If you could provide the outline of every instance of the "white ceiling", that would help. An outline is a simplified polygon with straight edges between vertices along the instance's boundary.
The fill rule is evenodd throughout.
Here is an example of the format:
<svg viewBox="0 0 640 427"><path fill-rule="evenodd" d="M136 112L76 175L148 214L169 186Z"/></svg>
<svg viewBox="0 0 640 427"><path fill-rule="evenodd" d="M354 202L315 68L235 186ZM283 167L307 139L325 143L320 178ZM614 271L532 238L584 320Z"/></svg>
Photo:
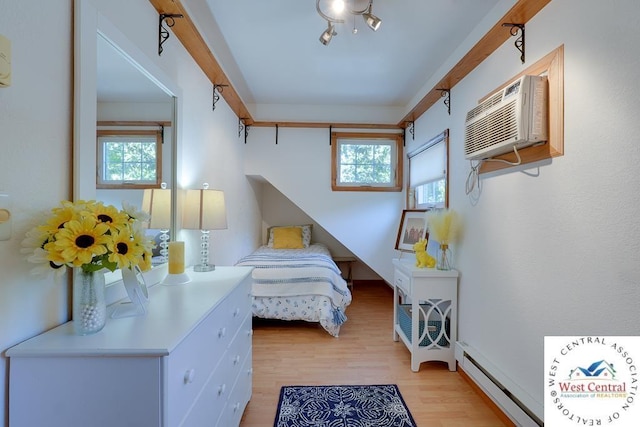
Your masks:
<svg viewBox="0 0 640 427"><path fill-rule="evenodd" d="M320 35L327 27L326 22L316 11L315 0L182 0L186 7L194 11L189 13L243 100L247 104L342 105L359 106L406 107L419 90L472 31L483 17L489 13L500 0L373 0L373 14L382 19L381 27L375 33L367 27L361 16L349 17L344 24L337 24L337 34L326 47L319 42ZM357 2L353 8L365 8L368 0L349 0ZM357 34L351 33L355 23ZM321 7L330 0L321 0ZM200 6L205 1L207 8Z"/></svg>
<svg viewBox="0 0 640 427"><path fill-rule="evenodd" d="M377 32L369 30L361 16L349 17L346 23L336 25L337 34L326 47L319 42L320 35L326 28L326 22L316 11L315 0L182 0L184 6L244 103L254 113L267 104L280 113L308 108L332 106L335 111L345 112L350 108L382 108L408 111L422 88L499 2L508 4L508 0L373 0L373 14L383 20ZM100 100L125 101L134 94L138 101L157 102L167 97L99 36L98 51L98 88ZM356 2L355 9L366 5L368 0L348 0ZM320 0L324 10L329 0ZM352 33L354 22L358 34Z"/></svg>

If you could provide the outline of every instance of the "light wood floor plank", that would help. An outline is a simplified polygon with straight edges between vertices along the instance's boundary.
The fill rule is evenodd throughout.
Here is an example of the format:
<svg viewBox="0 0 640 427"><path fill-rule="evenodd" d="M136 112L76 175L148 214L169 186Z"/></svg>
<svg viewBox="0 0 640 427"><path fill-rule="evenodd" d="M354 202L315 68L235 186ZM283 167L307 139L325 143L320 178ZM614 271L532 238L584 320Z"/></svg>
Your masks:
<svg viewBox="0 0 640 427"><path fill-rule="evenodd" d="M410 355L404 344L392 340L393 292L384 282L355 283L353 301L347 310L348 321L344 324L338 338L332 337L318 325L295 322L266 321L254 318L253 355L253 394L241 421L240 427L268 427L273 425L280 388L286 385L397 384L418 426L424 427L501 427L510 425L503 414L497 414L459 372L449 372L446 363L434 362L422 363L419 372L415 373L410 370Z"/></svg>

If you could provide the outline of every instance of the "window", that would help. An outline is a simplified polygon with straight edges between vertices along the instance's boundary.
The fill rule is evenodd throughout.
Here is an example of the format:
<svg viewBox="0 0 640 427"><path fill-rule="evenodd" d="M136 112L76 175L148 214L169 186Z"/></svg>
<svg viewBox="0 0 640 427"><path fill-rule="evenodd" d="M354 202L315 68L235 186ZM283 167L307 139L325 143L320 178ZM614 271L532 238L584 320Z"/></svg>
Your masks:
<svg viewBox="0 0 640 427"><path fill-rule="evenodd" d="M448 206L448 196L447 192L448 176L448 130L446 130L417 149L408 154L409 162L409 173L408 198L410 208L424 209L446 207Z"/></svg>
<svg viewBox="0 0 640 427"><path fill-rule="evenodd" d="M332 133L332 190L337 191L402 191L402 158L400 154L402 150L402 136L397 134L383 133L348 133Z"/></svg>
<svg viewBox="0 0 640 427"><path fill-rule="evenodd" d="M161 180L161 146L162 136L161 131L153 130L98 130L97 147L97 188L159 188Z"/></svg>

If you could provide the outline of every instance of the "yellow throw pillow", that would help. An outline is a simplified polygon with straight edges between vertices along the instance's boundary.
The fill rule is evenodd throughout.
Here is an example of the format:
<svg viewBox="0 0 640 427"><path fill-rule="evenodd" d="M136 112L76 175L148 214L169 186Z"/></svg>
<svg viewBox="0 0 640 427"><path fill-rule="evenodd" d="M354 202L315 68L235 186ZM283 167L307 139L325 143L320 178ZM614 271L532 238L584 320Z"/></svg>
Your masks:
<svg viewBox="0 0 640 427"><path fill-rule="evenodd" d="M281 227L273 229L273 248L280 249L297 249L304 248L302 237L302 229L299 227Z"/></svg>

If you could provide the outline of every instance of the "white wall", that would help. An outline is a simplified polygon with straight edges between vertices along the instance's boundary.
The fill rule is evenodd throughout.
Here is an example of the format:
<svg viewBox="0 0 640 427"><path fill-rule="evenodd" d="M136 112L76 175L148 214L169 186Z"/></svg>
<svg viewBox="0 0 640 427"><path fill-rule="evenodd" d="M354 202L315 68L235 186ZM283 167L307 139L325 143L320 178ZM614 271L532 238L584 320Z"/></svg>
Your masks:
<svg viewBox="0 0 640 427"><path fill-rule="evenodd" d="M20 252L20 244L26 231L41 221L38 214L71 197L73 83L72 4L71 0L48 2L21 2L13 0L0 0L0 33L12 40L13 85L0 91L0 192L9 192L13 202L13 233L10 241L0 241L0 376L0 408L3 425L7 425L8 360L3 355L7 348L66 321L69 315L68 284L38 279L29 276L30 266ZM165 43L162 58L157 55L158 14L147 0L112 0L108 2L95 2L100 12L169 76L173 79L182 92L178 138L179 150L179 181L183 188L197 188L206 180L213 188L225 189L229 218L229 229L213 233L213 259L218 264L231 265L241 256L253 250L260 242L261 217L260 213L261 187L252 183L243 174L242 160L244 147L237 133L237 118L221 98L215 111L211 111L211 85L174 35ZM194 232L185 232L189 247L199 244L199 236ZM195 247L189 254L188 263L194 264Z"/></svg>
<svg viewBox="0 0 640 427"><path fill-rule="evenodd" d="M312 235L312 242L321 243L327 246L333 256L340 257L352 257L355 255L349 250L296 205L268 182L263 182L262 203L261 207L263 227L262 228L263 244L267 244L267 230L269 226L286 225L313 224ZM380 277L365 264L359 261L355 261L351 266L352 272L352 278L356 280L380 280ZM346 278L347 270L347 265L338 265L342 268Z"/></svg>
<svg viewBox="0 0 640 427"><path fill-rule="evenodd" d="M640 109L640 87L636 81L640 32L634 21L640 12L640 3L629 1L608 2L569 0L555 0L526 25L526 65L521 65L511 39L452 90L452 115L448 117L442 105L435 105L416 122L420 142L449 126L451 130L451 206L462 214L465 223L463 240L456 248L455 264L460 270L459 338L477 349L543 407L543 336L548 335L637 335L640 316L637 306L640 299L640 266L638 262L640 226L637 216L640 206L640 176L636 171L640 156L640 147L637 142L640 126L635 116ZM482 176L482 190L477 203L465 194L465 181L470 168L464 157L463 147L465 114L482 97L562 44L565 49L565 155L548 161Z"/></svg>
<svg viewBox="0 0 640 427"><path fill-rule="evenodd" d="M329 144L329 129L309 129L291 128L279 129L278 144L275 144L275 128L251 128L246 146L245 174L262 177L281 192L317 223L381 277L391 283L393 273L390 259L397 256L394 246L404 199L401 192L332 192L331 187L331 148Z"/></svg>
<svg viewBox="0 0 640 427"><path fill-rule="evenodd" d="M67 306L68 286L65 280L56 284L52 279L41 280L29 275L30 268L20 252L21 242L26 231L35 225L39 213L70 197L72 85L72 18L70 1L40 2L23 2L12 0L0 0L0 33L12 41L12 86L0 89L0 192L7 192L12 200L12 235L10 240L0 242L0 359L0 401L1 423L6 424L6 415L8 365L4 350L67 319Z"/></svg>

